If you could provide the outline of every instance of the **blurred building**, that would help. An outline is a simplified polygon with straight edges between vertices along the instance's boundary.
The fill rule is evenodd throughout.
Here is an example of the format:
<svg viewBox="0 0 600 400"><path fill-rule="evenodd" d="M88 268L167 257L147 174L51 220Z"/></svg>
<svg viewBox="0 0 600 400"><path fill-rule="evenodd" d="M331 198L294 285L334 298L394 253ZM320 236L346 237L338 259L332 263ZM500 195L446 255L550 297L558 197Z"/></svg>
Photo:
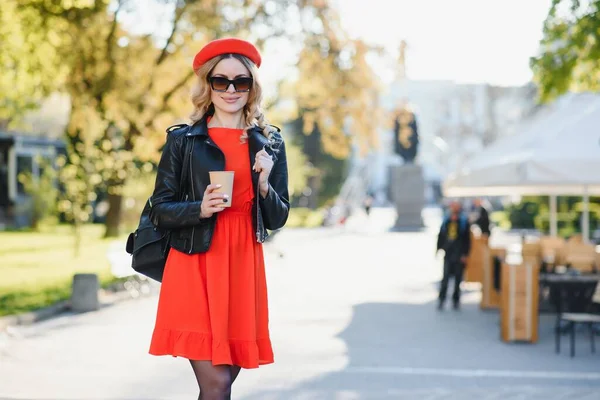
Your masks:
<svg viewBox="0 0 600 400"><path fill-rule="evenodd" d="M390 84L381 101L382 106L390 115L401 100L408 100L416 114L420 139L417 161L423 166L426 179L428 183L428 199L433 195L440 181L464 162L500 137L516 134L517 124L536 110L536 92L533 84L517 87L501 87L484 84L463 84L447 81L402 79ZM393 133L388 123L380 132L381 148L371 155L371 184L379 191L385 192L387 185L387 167L390 163L399 162L393 152Z"/></svg>
<svg viewBox="0 0 600 400"><path fill-rule="evenodd" d="M7 228L22 228L30 225L33 204L31 197L26 191L19 179L20 174L30 173L35 179L39 178L43 171L48 165L52 166L58 154L64 154L66 150L64 142L59 139L29 135L12 132L0 132L0 230Z"/></svg>
<svg viewBox="0 0 600 400"><path fill-rule="evenodd" d="M70 104L67 96L56 94L51 96L36 110L28 113L23 120L22 129L7 131L0 130L0 230L8 228L19 228L29 226L31 220L32 204L32 199L25 191L23 184L19 180L19 174L29 173L36 178L40 176L45 165L53 165L57 155L66 153L66 147L62 136L69 118Z"/></svg>

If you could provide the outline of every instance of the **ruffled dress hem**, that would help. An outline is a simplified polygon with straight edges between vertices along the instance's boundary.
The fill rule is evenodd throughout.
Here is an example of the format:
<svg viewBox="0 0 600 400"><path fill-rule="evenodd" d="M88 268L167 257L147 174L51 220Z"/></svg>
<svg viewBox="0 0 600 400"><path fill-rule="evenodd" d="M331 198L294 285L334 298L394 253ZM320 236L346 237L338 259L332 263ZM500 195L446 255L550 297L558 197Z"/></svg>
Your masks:
<svg viewBox="0 0 600 400"><path fill-rule="evenodd" d="M169 355L195 360L203 360L212 361L212 365L235 365L247 369L257 368L261 365L272 364L274 360L270 338L259 338L255 341L231 339L225 341L213 340L212 335L207 333L155 328L149 353L156 356Z"/></svg>

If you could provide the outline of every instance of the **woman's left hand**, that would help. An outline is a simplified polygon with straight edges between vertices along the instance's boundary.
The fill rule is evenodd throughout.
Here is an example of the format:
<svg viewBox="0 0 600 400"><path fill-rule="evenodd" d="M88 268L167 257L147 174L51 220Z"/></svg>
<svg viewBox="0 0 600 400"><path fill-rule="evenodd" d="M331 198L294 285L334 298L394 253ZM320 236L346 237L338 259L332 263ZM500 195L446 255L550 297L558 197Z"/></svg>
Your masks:
<svg viewBox="0 0 600 400"><path fill-rule="evenodd" d="M268 193L269 185L268 181L269 175L273 167L274 163L272 158L264 149L256 154L255 163L253 167L253 171L259 172L259 189L264 198Z"/></svg>

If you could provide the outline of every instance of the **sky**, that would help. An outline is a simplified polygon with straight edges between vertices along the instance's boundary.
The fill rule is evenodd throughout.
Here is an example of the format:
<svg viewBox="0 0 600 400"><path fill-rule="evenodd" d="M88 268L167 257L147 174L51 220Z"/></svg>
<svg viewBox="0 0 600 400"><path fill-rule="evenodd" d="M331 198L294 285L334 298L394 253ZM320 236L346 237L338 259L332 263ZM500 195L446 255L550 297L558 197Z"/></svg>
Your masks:
<svg viewBox="0 0 600 400"><path fill-rule="evenodd" d="M388 56L368 59L378 75L384 82L389 82L395 78L399 45L402 39L407 41L407 74L410 79L427 80L449 80L461 83L487 83L503 86L520 86L530 81L532 77L528 59L537 53L543 25L552 0L330 0L336 5L340 15L342 27L351 38L363 40L370 44L385 47ZM299 44L276 42L264 49L261 76L267 88L278 80L290 76L290 59L294 60ZM137 7L136 15L130 15L123 18L131 30L140 32L146 30L169 32L169 21L164 19L165 9L145 0L135 0L147 7Z"/></svg>
<svg viewBox="0 0 600 400"><path fill-rule="evenodd" d="M371 44L383 46L391 54L387 62L380 62L375 66L384 80L391 80L394 75L392 71L396 61L401 40L407 40L407 74L410 79L439 79L467 83L489 83L503 86L522 85L531 80L532 75L529 66L529 58L537 54L539 41L542 37L543 24L551 4L550 0L337 0L343 28L351 37L365 40Z"/></svg>

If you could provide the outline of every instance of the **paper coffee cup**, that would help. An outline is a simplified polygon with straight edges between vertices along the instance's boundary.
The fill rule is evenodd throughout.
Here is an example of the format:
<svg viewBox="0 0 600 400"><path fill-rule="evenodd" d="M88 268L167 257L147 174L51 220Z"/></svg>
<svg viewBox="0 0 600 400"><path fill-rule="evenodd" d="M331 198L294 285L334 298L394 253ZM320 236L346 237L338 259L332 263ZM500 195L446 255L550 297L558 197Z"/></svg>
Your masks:
<svg viewBox="0 0 600 400"><path fill-rule="evenodd" d="M227 194L229 197L227 203L223 203L222 207L231 207L232 203L233 191L234 171L209 171L210 179L211 184L219 184L222 186L220 188L215 190L215 192Z"/></svg>

